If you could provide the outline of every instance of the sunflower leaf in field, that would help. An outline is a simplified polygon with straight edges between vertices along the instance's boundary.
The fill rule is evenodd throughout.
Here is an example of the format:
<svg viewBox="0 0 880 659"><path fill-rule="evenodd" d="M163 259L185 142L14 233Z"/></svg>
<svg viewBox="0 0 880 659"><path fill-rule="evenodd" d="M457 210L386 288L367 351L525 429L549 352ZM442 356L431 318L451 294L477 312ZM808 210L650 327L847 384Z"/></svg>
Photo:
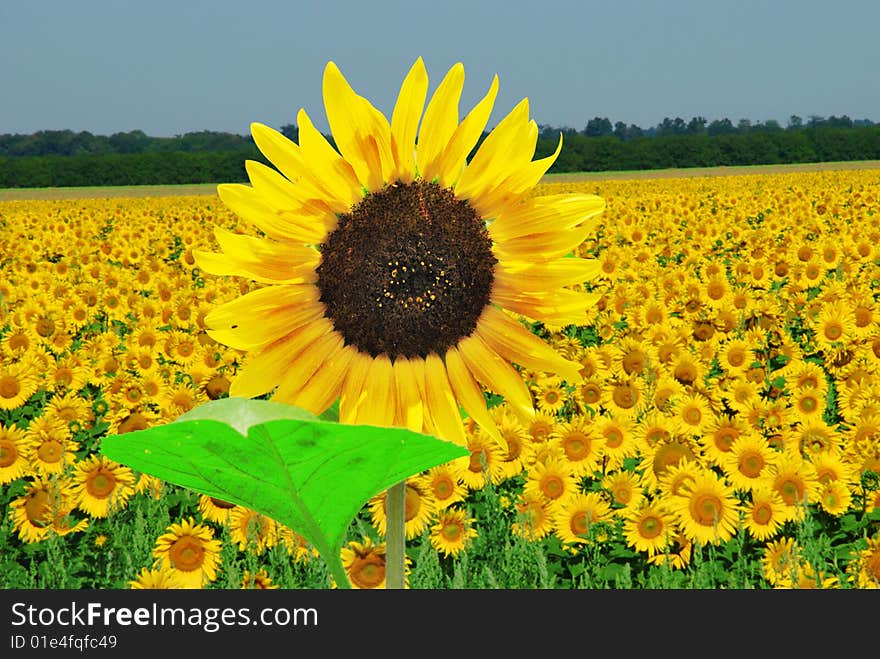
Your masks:
<svg viewBox="0 0 880 659"><path fill-rule="evenodd" d="M339 558L346 531L358 511L373 496L419 472L468 454L466 448L437 438L404 429L342 424L321 420L303 409L270 401L228 397L200 405L168 424L103 438L101 452L110 459L173 484L255 510L296 531L309 541L325 559L339 585L348 586Z"/></svg>

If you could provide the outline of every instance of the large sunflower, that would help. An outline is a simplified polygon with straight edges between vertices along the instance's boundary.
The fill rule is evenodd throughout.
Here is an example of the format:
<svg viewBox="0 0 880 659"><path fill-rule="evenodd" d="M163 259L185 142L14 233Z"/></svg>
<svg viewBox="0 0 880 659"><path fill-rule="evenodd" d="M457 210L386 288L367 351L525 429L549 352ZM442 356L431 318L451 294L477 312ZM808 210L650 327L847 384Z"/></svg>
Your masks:
<svg viewBox="0 0 880 659"><path fill-rule="evenodd" d="M317 129L303 109L297 114L298 145L262 123L250 126L255 143L276 169L251 161L245 164L251 184L222 184L217 191L226 205L263 234L258 238L217 228L215 234L222 253L193 251L198 266L210 274L240 276L258 282L258 289L212 310L205 319L209 333L216 341L249 353L230 387L230 396L253 397L271 393L274 399L321 413L339 398L340 422L405 427L465 443L459 405L486 431L498 437L480 389L501 393L519 414L533 413L531 392L512 364L578 381L580 365L563 357L520 323L519 318L556 325L583 323L597 295L568 288L592 279L599 271L595 261L570 256L594 229L605 202L595 195L571 194L536 196L532 191L560 152L533 161L538 131L525 98L495 126L468 160L486 126L498 90L497 76L486 94L460 122L458 107L465 77L462 64L452 66L425 106L429 79L420 57L404 78L390 122L368 100L356 94L332 61L323 74L323 99L335 149Z"/></svg>

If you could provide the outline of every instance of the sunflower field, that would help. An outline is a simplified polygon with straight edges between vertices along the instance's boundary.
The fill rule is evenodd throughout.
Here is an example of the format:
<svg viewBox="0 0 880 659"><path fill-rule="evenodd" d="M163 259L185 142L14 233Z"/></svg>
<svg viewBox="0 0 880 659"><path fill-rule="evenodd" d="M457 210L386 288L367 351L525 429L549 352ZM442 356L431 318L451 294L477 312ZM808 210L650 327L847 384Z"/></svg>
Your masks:
<svg viewBox="0 0 880 659"><path fill-rule="evenodd" d="M519 320L565 358L581 364L576 382L517 366L537 412L525 420L494 392L483 391L503 445L463 415L463 432L470 456L425 471L406 481L407 576L409 588L877 588L880 584L880 170L836 171L587 182L544 179L535 192L599 194L607 205L598 229L579 246L577 255L599 261L600 275L582 287L601 296L587 325L554 326ZM170 197L0 201L0 583L3 588L333 588L323 561L297 532L253 511L158 480L106 459L99 451L102 438L170 422L201 403L225 397L249 355L213 341L204 320L213 307L261 286L241 277L208 275L197 267L194 250L217 250L214 227L244 234L244 224L214 195ZM354 521L341 558L354 588L385 587L384 493L369 501Z"/></svg>

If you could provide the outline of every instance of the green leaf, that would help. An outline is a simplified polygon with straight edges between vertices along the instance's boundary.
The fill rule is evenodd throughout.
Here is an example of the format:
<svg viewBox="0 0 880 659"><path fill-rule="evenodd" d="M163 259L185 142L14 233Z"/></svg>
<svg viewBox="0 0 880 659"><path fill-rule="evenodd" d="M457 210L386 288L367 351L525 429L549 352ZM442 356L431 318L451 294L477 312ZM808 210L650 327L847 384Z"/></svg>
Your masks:
<svg viewBox="0 0 880 659"><path fill-rule="evenodd" d="M320 420L337 422L339 419L339 406L340 402L338 397L335 402L324 412L319 416Z"/></svg>
<svg viewBox="0 0 880 659"><path fill-rule="evenodd" d="M305 410L273 401L226 398L202 404L170 423L103 439L101 453L114 461L175 484L255 510L300 533L321 553L339 583L339 555L347 530L356 514L371 497L423 470L469 454L467 449L448 441L404 429L342 424L320 420Z"/></svg>

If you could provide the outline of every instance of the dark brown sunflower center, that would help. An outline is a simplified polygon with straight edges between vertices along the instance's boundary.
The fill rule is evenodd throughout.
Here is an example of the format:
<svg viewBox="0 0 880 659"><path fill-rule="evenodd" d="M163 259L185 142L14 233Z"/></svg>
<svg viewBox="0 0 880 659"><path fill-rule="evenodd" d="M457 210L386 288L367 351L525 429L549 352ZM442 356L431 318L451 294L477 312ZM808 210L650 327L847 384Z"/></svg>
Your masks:
<svg viewBox="0 0 880 659"><path fill-rule="evenodd" d="M347 343L374 357L385 352L390 357L426 357L431 351L441 354L474 331L479 317L489 302L496 260L491 250L491 242L484 222L466 201L455 200L452 190L418 180L408 184L397 184L367 195L350 213L340 217L338 226L321 247L322 260L317 269L319 290L328 316Z"/></svg>

